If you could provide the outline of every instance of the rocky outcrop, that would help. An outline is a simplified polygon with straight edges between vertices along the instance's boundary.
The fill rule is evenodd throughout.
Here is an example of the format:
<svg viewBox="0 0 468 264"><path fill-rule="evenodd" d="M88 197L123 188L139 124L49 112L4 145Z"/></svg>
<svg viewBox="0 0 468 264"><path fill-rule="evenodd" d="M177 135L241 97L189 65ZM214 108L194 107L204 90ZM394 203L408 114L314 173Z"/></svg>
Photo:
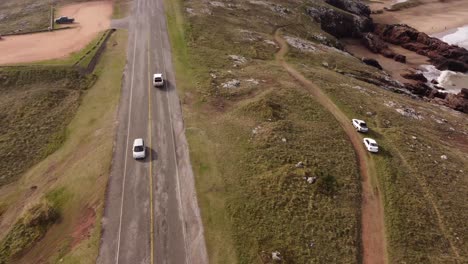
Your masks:
<svg viewBox="0 0 468 264"><path fill-rule="evenodd" d="M380 37L384 41L401 46L407 49L428 57L439 70L450 70L460 72L466 72L468 69L468 50L460 47L448 44L436 38L431 37L426 34L406 25L399 24L393 25L375 24L374 33Z"/></svg>
<svg viewBox="0 0 468 264"><path fill-rule="evenodd" d="M311 3L306 9L306 14L319 24L322 30L338 38L359 38L364 46L373 52L406 64L406 57L393 51L388 43L394 44L428 57L437 69L464 72L468 71L468 50L450 45L436 38L432 38L426 34L408 26L399 24L393 25L374 24L370 16L371 12L368 6L357 0L322 0L329 5L315 4ZM433 80L431 85L421 73L408 73L401 76L414 81L410 83L402 84L393 80L389 77L379 78L368 76L364 73L339 72L347 76L371 83L393 92L406 94L415 97L423 97L463 112L468 113L468 92L467 88L457 95L442 92ZM379 62L373 59L362 58L362 63L381 69Z"/></svg>
<svg viewBox="0 0 468 264"><path fill-rule="evenodd" d="M457 94L448 94L446 98L442 101L445 105L453 109L466 113L468 113L468 101L467 92L468 92L466 88L463 88L464 90Z"/></svg>
<svg viewBox="0 0 468 264"><path fill-rule="evenodd" d="M405 73L401 74L402 77L406 79L414 80L419 81L425 83L427 82L427 79L422 73L408 72L409 73Z"/></svg>
<svg viewBox="0 0 468 264"><path fill-rule="evenodd" d="M321 6L316 7L310 7L306 8L307 14L314 19L314 20L321 25L321 29L330 34L338 38L353 37L351 38L361 37L363 32L368 32L373 30L373 23L371 19L367 16L361 16L351 13ZM346 2L342 0L340 0L335 2Z"/></svg>
<svg viewBox="0 0 468 264"><path fill-rule="evenodd" d="M377 69L381 70L383 69L379 62L377 60L370 58L362 58L361 60L367 65L377 68Z"/></svg>
<svg viewBox="0 0 468 264"><path fill-rule="evenodd" d="M404 84L406 89L410 91L412 93L421 97L428 97L432 92L432 90L436 90L421 82L419 82L415 84L406 83Z"/></svg>
<svg viewBox="0 0 468 264"><path fill-rule="evenodd" d="M326 3L333 6L359 16L369 17L370 16L371 12L370 8L366 5L358 1L352 0L325 0Z"/></svg>
<svg viewBox="0 0 468 264"><path fill-rule="evenodd" d="M403 55L395 53L394 51L390 49L387 43L383 41L380 37L372 33L364 33L362 37L361 41L365 47L366 47L371 51L375 53L379 53L385 56L385 57L394 59L396 61L404 63L406 62L406 57Z"/></svg>

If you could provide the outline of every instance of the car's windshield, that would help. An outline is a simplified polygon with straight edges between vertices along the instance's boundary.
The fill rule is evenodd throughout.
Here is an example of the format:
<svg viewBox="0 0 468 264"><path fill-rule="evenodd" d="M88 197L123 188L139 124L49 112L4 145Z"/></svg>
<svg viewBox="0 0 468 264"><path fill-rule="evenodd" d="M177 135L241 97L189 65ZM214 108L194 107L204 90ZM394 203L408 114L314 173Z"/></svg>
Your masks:
<svg viewBox="0 0 468 264"><path fill-rule="evenodd" d="M375 147L379 146L375 143L370 143L371 146Z"/></svg>
<svg viewBox="0 0 468 264"><path fill-rule="evenodd" d="M135 146L134 149L135 152L142 152L144 149L144 147L142 146Z"/></svg>
<svg viewBox="0 0 468 264"><path fill-rule="evenodd" d="M155 81L158 82L162 81L162 79L158 77L159 78L155 78Z"/></svg>
<svg viewBox="0 0 468 264"><path fill-rule="evenodd" d="M365 127L363 128L367 127L366 124L367 123L361 123L361 127Z"/></svg>

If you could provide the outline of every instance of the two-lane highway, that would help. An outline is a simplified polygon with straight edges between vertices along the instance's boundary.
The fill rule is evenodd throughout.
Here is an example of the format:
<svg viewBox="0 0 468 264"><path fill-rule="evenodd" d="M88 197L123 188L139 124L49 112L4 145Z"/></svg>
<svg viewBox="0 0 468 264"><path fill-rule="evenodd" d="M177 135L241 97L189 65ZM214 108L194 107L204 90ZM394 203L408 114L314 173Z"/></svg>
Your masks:
<svg viewBox="0 0 468 264"><path fill-rule="evenodd" d="M177 264L208 263L201 219L196 197L193 174L190 163L187 143L184 132L182 113L175 85L175 77L172 68L171 52L163 4L163 0L134 0L129 27L128 59L124 79L118 118L117 136L115 141L114 154L103 219L103 231L97 263L172 263ZM142 161L135 161L132 157L132 145L134 138L143 138L147 145L147 158ZM152 88L152 74L157 72L163 73L166 85L162 88Z"/></svg>

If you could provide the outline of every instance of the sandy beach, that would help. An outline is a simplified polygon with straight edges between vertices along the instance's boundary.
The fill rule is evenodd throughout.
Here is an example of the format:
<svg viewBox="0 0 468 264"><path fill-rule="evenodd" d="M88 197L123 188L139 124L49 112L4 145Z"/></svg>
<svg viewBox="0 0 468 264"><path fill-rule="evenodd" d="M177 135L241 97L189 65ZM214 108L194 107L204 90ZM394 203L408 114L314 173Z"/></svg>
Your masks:
<svg viewBox="0 0 468 264"><path fill-rule="evenodd" d="M399 10L401 11L385 11L381 14L375 14L372 16L375 23L394 24L406 24L429 35L468 25L468 0L448 0L441 2L438 0L420 0L423 4L415 7ZM380 10L384 7L388 7L397 2L394 0L381 0L382 3L370 3L371 10Z"/></svg>

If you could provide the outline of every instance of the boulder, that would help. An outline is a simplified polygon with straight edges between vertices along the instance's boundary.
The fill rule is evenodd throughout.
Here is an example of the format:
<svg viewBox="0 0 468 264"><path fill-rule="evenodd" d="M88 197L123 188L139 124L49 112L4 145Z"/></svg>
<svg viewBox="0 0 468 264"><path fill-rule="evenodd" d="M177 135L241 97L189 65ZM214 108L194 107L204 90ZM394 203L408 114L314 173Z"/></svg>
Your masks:
<svg viewBox="0 0 468 264"><path fill-rule="evenodd" d="M462 88L459 94L458 95L466 99L468 99L468 88Z"/></svg>
<svg viewBox="0 0 468 264"><path fill-rule="evenodd" d="M406 57L403 55L395 53L394 51L390 49L386 42L383 41L380 37L375 34L371 33L364 33L361 39L361 41L365 47L366 47L370 50L375 53L379 53L388 58L394 59L396 61L404 63L406 62Z"/></svg>
<svg viewBox="0 0 468 264"><path fill-rule="evenodd" d="M455 60L451 59L447 59L439 56L437 59L433 59L433 61L437 69L442 70L448 70L458 72L464 72L468 71L468 65L462 62Z"/></svg>
<svg viewBox="0 0 468 264"><path fill-rule="evenodd" d="M392 58L396 61L402 63L406 63L406 56L399 54L397 54Z"/></svg>
<svg viewBox="0 0 468 264"><path fill-rule="evenodd" d="M464 93L463 95L461 91L459 94L447 94L447 96L444 101L445 105L451 108L464 113L468 113L468 99L464 97Z"/></svg>
<svg viewBox="0 0 468 264"><path fill-rule="evenodd" d="M423 82L427 82L427 80L425 76L421 73L409 72L408 73L404 73L400 75L406 79L409 79Z"/></svg>
<svg viewBox="0 0 468 264"><path fill-rule="evenodd" d="M417 95L421 97L426 96L426 97L430 95L434 89L428 86L425 83L419 82L415 84L406 83L404 84L406 89L410 91L413 94Z"/></svg>
<svg viewBox="0 0 468 264"><path fill-rule="evenodd" d="M377 69L381 70L383 69L382 67L376 59L368 58L362 58L362 62L370 66L377 68Z"/></svg>

